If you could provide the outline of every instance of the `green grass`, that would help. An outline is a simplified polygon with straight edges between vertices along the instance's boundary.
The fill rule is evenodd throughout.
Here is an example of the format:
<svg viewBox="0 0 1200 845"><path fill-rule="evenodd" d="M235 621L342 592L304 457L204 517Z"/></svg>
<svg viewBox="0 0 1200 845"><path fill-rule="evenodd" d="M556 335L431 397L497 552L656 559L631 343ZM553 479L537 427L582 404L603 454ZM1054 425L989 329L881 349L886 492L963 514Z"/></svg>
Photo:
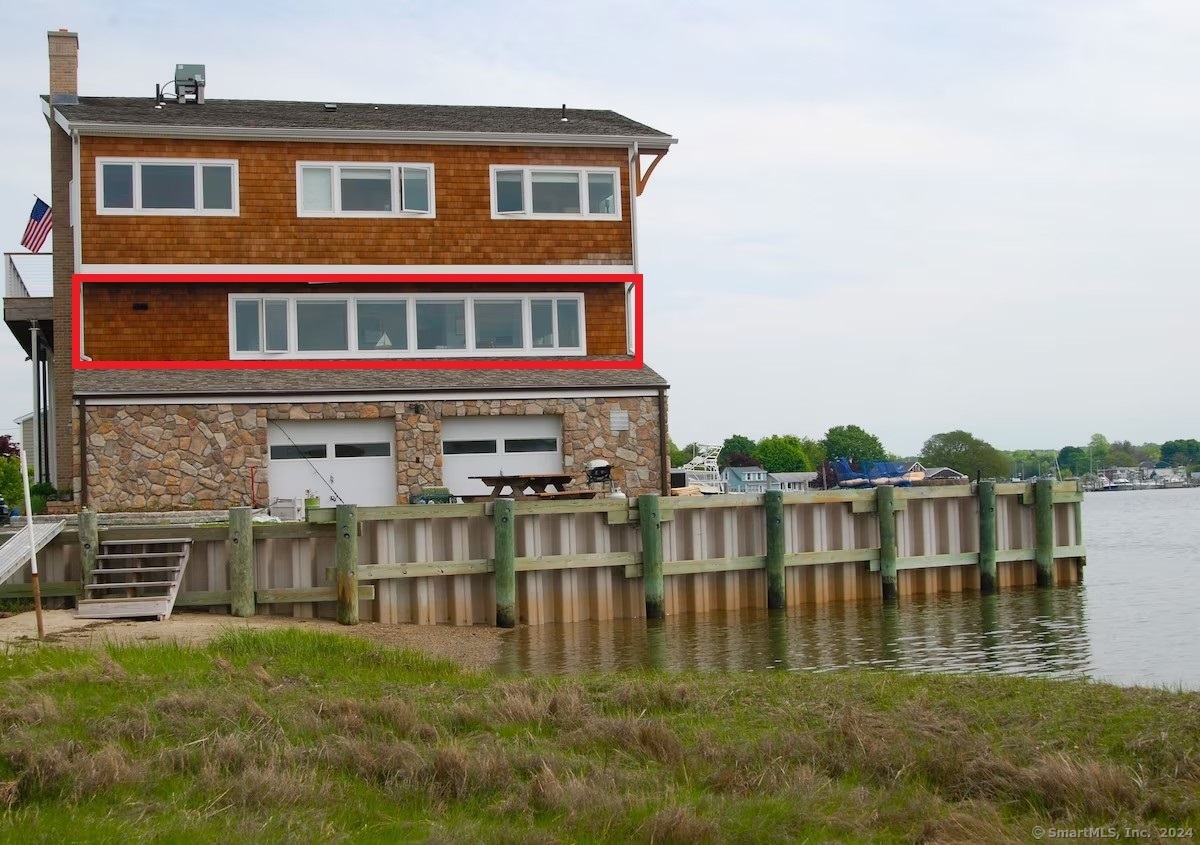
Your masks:
<svg viewBox="0 0 1200 845"><path fill-rule="evenodd" d="M891 673L620 674L504 680L355 638L288 629L275 631L234 630L202 649L159 643L84 651L53 647L12 650L0 659L0 835L4 841L331 842L722 842L1027 842L1034 827L1073 828L1096 825L1200 827L1200 694L985 676L908 676Z"/></svg>

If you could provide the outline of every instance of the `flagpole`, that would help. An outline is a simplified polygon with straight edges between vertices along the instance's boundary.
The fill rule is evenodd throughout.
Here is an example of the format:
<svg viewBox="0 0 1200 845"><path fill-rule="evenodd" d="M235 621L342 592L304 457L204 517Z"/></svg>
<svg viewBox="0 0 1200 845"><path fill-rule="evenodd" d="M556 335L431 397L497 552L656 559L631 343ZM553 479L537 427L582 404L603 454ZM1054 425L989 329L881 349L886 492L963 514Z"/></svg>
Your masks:
<svg viewBox="0 0 1200 845"><path fill-rule="evenodd" d="M42 612L39 578L36 557L36 548L28 471L25 450L21 447L20 454L21 472L23 483L25 505L30 547L31 575L32 588L39 642L44 639L44 626Z"/></svg>

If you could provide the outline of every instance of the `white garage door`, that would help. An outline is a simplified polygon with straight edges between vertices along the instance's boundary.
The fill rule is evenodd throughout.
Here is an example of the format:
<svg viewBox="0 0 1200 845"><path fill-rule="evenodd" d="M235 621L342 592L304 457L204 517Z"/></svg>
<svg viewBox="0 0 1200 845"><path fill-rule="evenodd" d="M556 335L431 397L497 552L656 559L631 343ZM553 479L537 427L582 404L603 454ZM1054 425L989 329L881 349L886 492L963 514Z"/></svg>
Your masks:
<svg viewBox="0 0 1200 845"><path fill-rule="evenodd" d="M561 416L526 416L465 417L442 419L443 476L445 484L453 495L476 495L490 492L490 488L470 476L496 474L559 473L563 472Z"/></svg>
<svg viewBox="0 0 1200 845"><path fill-rule="evenodd" d="M304 498L307 490L320 497L323 507L344 503L366 506L391 505L396 504L397 474L395 456L395 424L393 420L281 421L271 421L268 431L268 474L270 495L274 498Z"/></svg>

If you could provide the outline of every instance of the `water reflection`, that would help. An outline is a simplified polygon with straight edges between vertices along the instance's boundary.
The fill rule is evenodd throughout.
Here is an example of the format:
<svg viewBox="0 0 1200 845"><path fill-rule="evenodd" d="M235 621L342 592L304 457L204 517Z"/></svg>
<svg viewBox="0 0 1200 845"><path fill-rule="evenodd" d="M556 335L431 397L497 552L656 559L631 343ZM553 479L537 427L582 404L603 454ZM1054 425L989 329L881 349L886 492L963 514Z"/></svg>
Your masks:
<svg viewBox="0 0 1200 845"><path fill-rule="evenodd" d="M1200 600L1200 487L1186 490L1089 494L1084 503L1085 538L1088 551L1087 585L1042 590L1031 588L984 597L977 593L905 599L893 607L874 602L807 607L775 612L718 613L647 623L641 620L521 628L508 638L497 672L561 673L632 668L820 671L849 666L875 666L909 671L982 672L1059 677L1083 675L1123 683L1160 684L1200 690L1200 637L1195 636L1194 611Z"/></svg>
<svg viewBox="0 0 1200 845"><path fill-rule="evenodd" d="M503 655L495 668L503 674L530 673L544 674L648 668L664 670L694 669L731 671L776 670L824 671L853 666L869 666L920 672L985 672L1052 677L1088 675L1092 667L1085 617L1085 593L1080 586L1048 590L1029 589L984 596L975 593L910 598L895 606L874 602L811 606L780 611L748 611L681 616L659 621L633 620L526 627L506 638Z"/></svg>

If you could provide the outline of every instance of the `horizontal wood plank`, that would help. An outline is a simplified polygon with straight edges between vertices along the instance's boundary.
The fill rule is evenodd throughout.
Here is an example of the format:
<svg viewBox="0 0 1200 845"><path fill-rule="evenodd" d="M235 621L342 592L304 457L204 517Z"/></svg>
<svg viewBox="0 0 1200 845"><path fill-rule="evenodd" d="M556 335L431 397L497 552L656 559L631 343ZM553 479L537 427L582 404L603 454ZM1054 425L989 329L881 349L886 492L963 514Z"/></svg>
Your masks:
<svg viewBox="0 0 1200 845"><path fill-rule="evenodd" d="M203 606L226 605L230 604L232 600L232 592L228 590L222 591L192 591L179 593L175 601L176 606Z"/></svg>
<svg viewBox="0 0 1200 845"><path fill-rule="evenodd" d="M637 563L637 554L630 552L614 552L610 553L565 555L528 557L519 557L515 559L515 571L535 571L581 569L609 566L625 566Z"/></svg>
<svg viewBox="0 0 1200 845"><path fill-rule="evenodd" d="M855 549L828 550L784 554L784 566L818 565L823 564L857 562L877 563L880 555L880 548L861 548Z"/></svg>
<svg viewBox="0 0 1200 845"><path fill-rule="evenodd" d="M357 566L357 576L359 580L380 580L402 578L480 574L493 571L493 562L489 559L471 559L462 561L440 561L364 564ZM327 577L333 577L331 568L327 573Z"/></svg>
<svg viewBox="0 0 1200 845"><path fill-rule="evenodd" d="M39 584L41 596L46 597L56 597L79 596L81 592L81 586L79 582L43 582ZM0 598L32 598L32 584L28 583L0 585Z"/></svg>
<svg viewBox="0 0 1200 845"><path fill-rule="evenodd" d="M734 494L707 495L696 497L660 497L660 511L715 508L734 507L751 507L763 505L763 494L734 493Z"/></svg>
<svg viewBox="0 0 1200 845"><path fill-rule="evenodd" d="M903 570L934 568L968 565L978 565L979 559L979 552L961 552L957 553L908 557L898 557L897 562L897 570Z"/></svg>
<svg viewBox="0 0 1200 845"><path fill-rule="evenodd" d="M255 591L255 602L261 604L333 601L337 601L337 592L335 586L325 587L293 588L274 588ZM360 585L358 589L358 599L363 600L373 600L375 596L375 585Z"/></svg>

